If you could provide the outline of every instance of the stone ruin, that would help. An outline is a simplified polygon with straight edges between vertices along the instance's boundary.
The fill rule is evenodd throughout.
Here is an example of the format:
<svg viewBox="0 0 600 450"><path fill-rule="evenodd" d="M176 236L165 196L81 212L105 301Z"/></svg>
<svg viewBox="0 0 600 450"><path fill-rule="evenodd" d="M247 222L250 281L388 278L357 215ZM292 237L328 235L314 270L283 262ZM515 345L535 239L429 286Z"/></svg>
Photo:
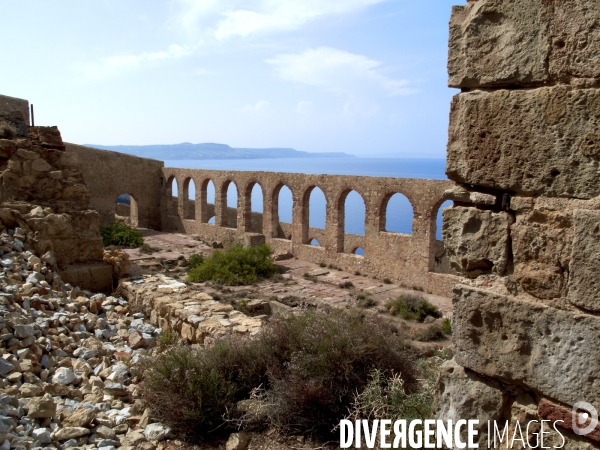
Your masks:
<svg viewBox="0 0 600 450"><path fill-rule="evenodd" d="M341 176L166 169L162 162L68 144L64 145L56 128L28 127L27 102L0 97L0 121L12 127L0 142L2 181L0 218L5 227L23 227L36 251L53 250L63 265L98 262L103 254L97 226L114 218L116 195L131 194L131 204L116 211L120 216L128 211L133 225L199 235L205 239L224 241L243 240L250 244L269 242L280 252L377 276L409 280L422 289L454 296L453 332L455 358L444 365L438 384L435 415L440 419L480 419L479 447L487 447L487 420L509 423L511 437L519 420L563 420L569 425L574 404L585 400L600 409L600 348L597 342L600 331L600 168L600 2L579 0L470 0L467 5L454 7L450 24L449 85L460 90L451 105L447 163L447 176L454 182ZM414 208L413 235L391 235L382 228L385 204L394 191L406 194ZM343 229L343 199L354 188L364 196L367 213L365 236L347 235ZM327 224L324 231L308 227L307 199L314 186L322 187L327 199ZM275 197L284 184L295 194L292 224L279 221ZM598 447L600 430L578 437L565 424L566 448ZM454 200L454 206L444 211L443 244L435 240L435 215L444 199ZM264 214L251 213L249 193L255 183L261 184L265 201ZM238 186L238 209L227 208L226 191L232 181ZM206 203L206 185L210 179L216 186L215 204ZM188 200L186 193L191 179L197 187L196 200ZM318 248L307 245L314 235L325 245ZM171 196L173 179L181 188L178 197ZM365 247L364 258L352 253L355 246ZM545 445L561 445L549 437ZM216 225L207 222L215 214Z"/></svg>
<svg viewBox="0 0 600 450"><path fill-rule="evenodd" d="M21 227L27 238L26 250L30 249L41 255L51 251L64 280L99 291L105 291L112 288L112 268L103 263L103 246L99 231L99 213L90 207L90 200L77 155L67 151L57 127L29 127L29 109L27 101L0 96L0 131L0 229Z"/></svg>
<svg viewBox="0 0 600 450"><path fill-rule="evenodd" d="M444 211L443 237L451 266L462 274L462 281L453 288L453 326L454 360L445 364L438 384L437 419L480 419L480 448L487 447L487 420L498 420L501 427L508 421L512 437L517 420L565 420L566 448L597 447L600 437L599 429L582 438L570 430L572 407L581 400L600 408L600 345L600 196L600 2L577 0L479 0L453 8L451 22L448 66L450 87L462 89L452 100L447 155L447 176L457 184L452 190L453 207ZM472 200L482 194L496 196L493 205ZM560 436L553 442L547 437L546 445L561 446Z"/></svg>

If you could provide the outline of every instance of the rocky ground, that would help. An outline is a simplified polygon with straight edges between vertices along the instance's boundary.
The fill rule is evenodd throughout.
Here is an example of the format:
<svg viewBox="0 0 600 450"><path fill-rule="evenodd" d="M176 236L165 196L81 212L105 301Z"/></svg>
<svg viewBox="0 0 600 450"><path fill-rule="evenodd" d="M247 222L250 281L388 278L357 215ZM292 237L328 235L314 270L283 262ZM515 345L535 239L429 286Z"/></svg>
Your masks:
<svg viewBox="0 0 600 450"><path fill-rule="evenodd" d="M209 253L212 248L184 235L162 235L150 240L156 250L150 255L134 250L128 251L134 262L130 269L130 277L110 296L80 290L62 282L56 271L54 254L35 255L30 250L23 230L18 228L0 234L0 344L3 348L0 367L0 449L58 448L143 449L190 448L181 442L169 440L169 429L150 415L150 411L140 398L135 370L136 364L161 349L165 339L165 330L176 330L179 338L193 345L203 345L228 333L254 335L271 314L299 307L329 308L358 306L358 292L371 292L374 303L368 310L372 313L385 313L385 298L398 295L402 288L292 259L280 262L287 273L276 279L262 282L254 286L230 288L202 283L185 283L185 256L193 251ZM300 436L280 436L275 430L253 435L234 435L214 448L243 449L311 448L315 446ZM432 298L446 313L450 307L446 299ZM340 288L342 282L351 282L353 287ZM448 344L437 342L435 348Z"/></svg>

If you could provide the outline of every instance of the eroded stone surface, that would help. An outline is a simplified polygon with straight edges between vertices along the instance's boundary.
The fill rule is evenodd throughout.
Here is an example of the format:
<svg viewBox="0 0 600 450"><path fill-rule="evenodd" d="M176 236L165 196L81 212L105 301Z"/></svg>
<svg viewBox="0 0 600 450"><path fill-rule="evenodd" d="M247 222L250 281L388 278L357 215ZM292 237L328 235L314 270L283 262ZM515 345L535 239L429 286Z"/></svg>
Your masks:
<svg viewBox="0 0 600 450"><path fill-rule="evenodd" d="M494 272L501 275L505 271L509 255L509 233L513 218L507 212L495 212L469 207L446 208L443 212L443 225L442 229L446 252L452 268L468 277L476 277L482 274Z"/></svg>
<svg viewBox="0 0 600 450"><path fill-rule="evenodd" d="M460 94L454 97L451 108L446 172L450 179L458 182L499 189L527 195L541 194L560 197L591 198L600 194L600 185L597 181L600 155L600 89L574 89L562 86L529 90L501 90L490 92L477 91Z"/></svg>
<svg viewBox="0 0 600 450"><path fill-rule="evenodd" d="M449 86L466 88L515 86L538 86L544 83L573 82L593 83L600 75L600 58L597 50L600 39L600 31L597 25L600 12L600 5L596 2L586 2L581 0L553 1L534 0L528 1L479 0L468 5L454 7L450 24L449 55Z"/></svg>
<svg viewBox="0 0 600 450"><path fill-rule="evenodd" d="M600 211L575 210L574 215L574 236L570 264L570 273L568 285L568 298L571 303L587 310L596 312L600 310Z"/></svg>
<svg viewBox="0 0 600 450"><path fill-rule="evenodd" d="M483 290L459 285L454 288L454 301L453 340L456 350L455 356L456 362L479 373L503 379L516 384L521 384L571 405L583 398L597 398L600 394L600 381L599 373L600 348L595 344L600 334L600 319L595 317L524 301L512 297L499 295Z"/></svg>
<svg viewBox="0 0 600 450"><path fill-rule="evenodd" d="M486 380L470 370L464 368L453 360L449 360L442 365L436 387L437 395L433 408L433 416L438 420L452 420L454 424L459 420L467 418L476 418L480 421L479 432L475 442L479 443L479 448L487 448L487 422L500 419L504 408L509 401L509 396L502 391L498 383ZM461 435L465 441L467 430Z"/></svg>

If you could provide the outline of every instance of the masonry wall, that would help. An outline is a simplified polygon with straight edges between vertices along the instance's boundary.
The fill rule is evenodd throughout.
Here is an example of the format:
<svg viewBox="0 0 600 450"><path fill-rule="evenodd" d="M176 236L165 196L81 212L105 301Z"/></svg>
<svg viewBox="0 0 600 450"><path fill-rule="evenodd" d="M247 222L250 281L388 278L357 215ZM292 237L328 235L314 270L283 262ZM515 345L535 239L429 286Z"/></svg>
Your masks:
<svg viewBox="0 0 600 450"><path fill-rule="evenodd" d="M163 177L166 181L161 196L162 229L199 235L209 241L223 242L244 240L248 243L268 242L279 254L289 253L303 260L334 265L352 272L356 271L382 279L386 278L440 295L448 295L456 279L443 258L443 244L435 239L436 218L439 207L444 200L444 193L452 184L444 181L432 180L258 172L235 172L207 170L163 168ZM414 214L412 235L385 232L385 214L388 200L395 192L405 195L412 205ZM352 190L359 192L365 203L366 211L365 236L344 233L344 204L346 197ZM316 186L322 190L327 200L325 230L308 227L309 201L310 193ZM281 223L278 216L278 196L282 186L287 186L293 194L293 215L291 224ZM251 213L251 191L257 183L262 188L264 214ZM227 208L227 189L234 182L238 192L237 209ZM207 186L211 180L215 187L215 205L207 204ZM188 189L192 179L196 188L196 200L188 200ZM178 197L172 197L173 179L178 183ZM364 249L364 257L353 253L358 246ZM321 246L308 245L313 238L317 239ZM214 215L215 225L207 222Z"/></svg>
<svg viewBox="0 0 600 450"><path fill-rule="evenodd" d="M131 223L136 226L157 229L161 228L160 210L161 184L165 184L162 177L163 162L146 158L142 158L126 154L87 147L74 144L66 143L67 152L76 153L78 158L88 190L93 208L99 212L101 225L105 225L114 221L117 197L123 194L129 194L131 198Z"/></svg>
<svg viewBox="0 0 600 450"><path fill-rule="evenodd" d="M600 316L600 168L600 3L595 1L564 0L478 0L454 8L450 24L449 85L462 90L452 100L447 157L447 175L458 184L453 188L454 207L444 211L444 240L450 265L464 276L453 292L453 336L455 359L444 366L438 385L437 412L438 419L478 419L482 422L480 448L487 447L486 420L496 420L509 424L512 437L517 421L565 419L566 448L596 447L600 439L599 429L582 438L571 431L571 410L578 401L587 401L600 411ZM555 433L544 445L561 445L561 439Z"/></svg>

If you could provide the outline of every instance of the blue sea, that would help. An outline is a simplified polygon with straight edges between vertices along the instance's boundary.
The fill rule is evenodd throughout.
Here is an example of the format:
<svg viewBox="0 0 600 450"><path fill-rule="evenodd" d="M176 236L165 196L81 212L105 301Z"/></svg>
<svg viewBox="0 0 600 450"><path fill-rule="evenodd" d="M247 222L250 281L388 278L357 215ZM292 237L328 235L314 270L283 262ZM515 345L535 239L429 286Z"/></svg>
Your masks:
<svg viewBox="0 0 600 450"><path fill-rule="evenodd" d="M165 167L227 170L288 172L299 173L413 178L445 180L445 159L358 158L312 158L221 160L175 160L165 161ZM400 194L395 194L388 204L386 231L410 234L412 229L412 208L406 198ZM345 229L347 233L364 234L365 210L363 201L359 194L353 191L348 196L346 202L346 218ZM311 227L325 228L325 197L319 189L314 189L310 198L309 222ZM279 213L281 221L290 223L292 214L292 196L290 190L284 187L281 191L279 201ZM252 211L262 212L262 193L259 186L255 186L252 195ZM237 194L236 187L231 183L228 193L228 206L236 208ZM439 209L437 224L437 238L441 240L441 210L452 202L448 202ZM211 182L208 191L208 203L214 203L214 187ZM189 192L190 198L195 198L195 186L190 186ZM177 196L177 188L173 185L173 194Z"/></svg>

